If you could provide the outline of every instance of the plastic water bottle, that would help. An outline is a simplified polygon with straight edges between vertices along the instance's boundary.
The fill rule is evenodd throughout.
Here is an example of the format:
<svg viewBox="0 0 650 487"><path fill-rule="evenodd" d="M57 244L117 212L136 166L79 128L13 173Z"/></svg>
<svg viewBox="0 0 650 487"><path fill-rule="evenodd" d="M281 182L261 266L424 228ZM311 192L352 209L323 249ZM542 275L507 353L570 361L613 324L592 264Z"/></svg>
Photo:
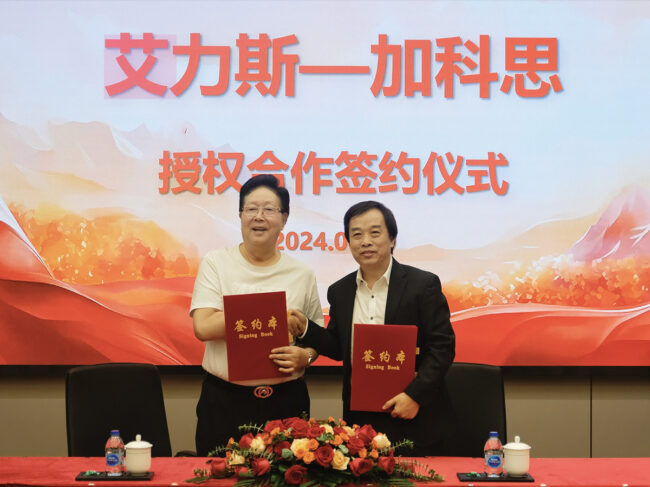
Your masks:
<svg viewBox="0 0 650 487"><path fill-rule="evenodd" d="M484 470L488 477L501 477L503 470L503 463L504 453L502 444L498 437L498 431L490 431L488 440L485 442L484 451L485 465Z"/></svg>
<svg viewBox="0 0 650 487"><path fill-rule="evenodd" d="M123 472L125 449L124 443L120 436L120 430L111 430L110 436L105 445L105 457L107 476L121 476Z"/></svg>

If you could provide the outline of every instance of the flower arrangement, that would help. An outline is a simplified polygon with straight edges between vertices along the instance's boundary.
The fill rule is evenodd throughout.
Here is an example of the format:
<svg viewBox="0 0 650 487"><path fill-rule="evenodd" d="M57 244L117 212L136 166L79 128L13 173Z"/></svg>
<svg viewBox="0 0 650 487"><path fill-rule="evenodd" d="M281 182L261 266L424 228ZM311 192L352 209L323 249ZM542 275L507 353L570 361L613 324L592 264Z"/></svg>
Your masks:
<svg viewBox="0 0 650 487"><path fill-rule="evenodd" d="M352 483L369 483L382 486L413 486L413 481L443 481L442 477L426 466L412 459L403 459L394 455L394 451L400 448L414 446L410 440L403 440L393 446L385 434L377 433L370 425L349 427L343 420L336 421L330 417L327 421L307 420L294 417L283 420L272 420L261 426L251 424L238 427L245 433L238 442L231 438L226 446L219 447L209 454L208 468L194 470L194 476L186 482L201 483L213 478L237 476L235 487L254 487L261 486L284 487L299 485L305 487L322 485L328 487Z"/></svg>

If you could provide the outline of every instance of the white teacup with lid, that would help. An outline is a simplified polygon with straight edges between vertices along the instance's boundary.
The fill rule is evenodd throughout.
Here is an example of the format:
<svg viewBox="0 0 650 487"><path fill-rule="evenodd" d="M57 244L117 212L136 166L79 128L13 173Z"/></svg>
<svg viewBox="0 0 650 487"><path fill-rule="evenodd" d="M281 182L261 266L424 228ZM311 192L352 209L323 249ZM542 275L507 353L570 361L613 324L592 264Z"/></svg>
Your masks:
<svg viewBox="0 0 650 487"><path fill-rule="evenodd" d="M141 439L141 435L137 433L135 442L134 440L125 445L126 454L125 465L127 471L133 474L145 474L148 472L151 465L151 452L152 444Z"/></svg>
<svg viewBox="0 0 650 487"><path fill-rule="evenodd" d="M515 435L514 442L507 443L504 447L504 468L508 475L516 477L524 476L527 474L529 467L530 451L531 447L524 443L520 442L520 437Z"/></svg>

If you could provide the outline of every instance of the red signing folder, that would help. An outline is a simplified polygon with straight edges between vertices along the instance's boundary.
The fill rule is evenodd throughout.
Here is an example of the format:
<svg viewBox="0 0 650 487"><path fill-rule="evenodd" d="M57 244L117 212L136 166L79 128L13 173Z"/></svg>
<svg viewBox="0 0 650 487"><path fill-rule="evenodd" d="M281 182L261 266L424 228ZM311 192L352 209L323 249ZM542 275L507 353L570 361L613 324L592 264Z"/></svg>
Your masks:
<svg viewBox="0 0 650 487"><path fill-rule="evenodd" d="M253 380L277 377L286 377L269 357L270 351L274 348L289 345L289 337L287 319L286 297L285 291L277 292L234 295L224 295L224 306L229 381Z"/></svg>
<svg viewBox="0 0 650 487"><path fill-rule="evenodd" d="M412 325L354 324L350 410L386 412L381 409L384 403L404 390L409 383L415 378L415 362L417 338L417 327Z"/></svg>

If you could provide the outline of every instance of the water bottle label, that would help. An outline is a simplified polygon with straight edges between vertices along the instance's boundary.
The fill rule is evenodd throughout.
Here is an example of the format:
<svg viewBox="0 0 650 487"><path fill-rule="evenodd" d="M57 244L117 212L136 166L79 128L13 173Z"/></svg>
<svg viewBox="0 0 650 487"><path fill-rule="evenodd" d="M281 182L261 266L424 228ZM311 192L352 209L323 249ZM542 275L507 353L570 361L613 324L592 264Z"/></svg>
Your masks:
<svg viewBox="0 0 650 487"><path fill-rule="evenodd" d="M500 455L489 455L487 458L487 464L489 467L496 468L500 467L502 463L502 459Z"/></svg>
<svg viewBox="0 0 650 487"><path fill-rule="evenodd" d="M106 462L107 466L113 467L114 466L118 466L120 463L120 455L119 455L115 453L108 453L106 456Z"/></svg>

